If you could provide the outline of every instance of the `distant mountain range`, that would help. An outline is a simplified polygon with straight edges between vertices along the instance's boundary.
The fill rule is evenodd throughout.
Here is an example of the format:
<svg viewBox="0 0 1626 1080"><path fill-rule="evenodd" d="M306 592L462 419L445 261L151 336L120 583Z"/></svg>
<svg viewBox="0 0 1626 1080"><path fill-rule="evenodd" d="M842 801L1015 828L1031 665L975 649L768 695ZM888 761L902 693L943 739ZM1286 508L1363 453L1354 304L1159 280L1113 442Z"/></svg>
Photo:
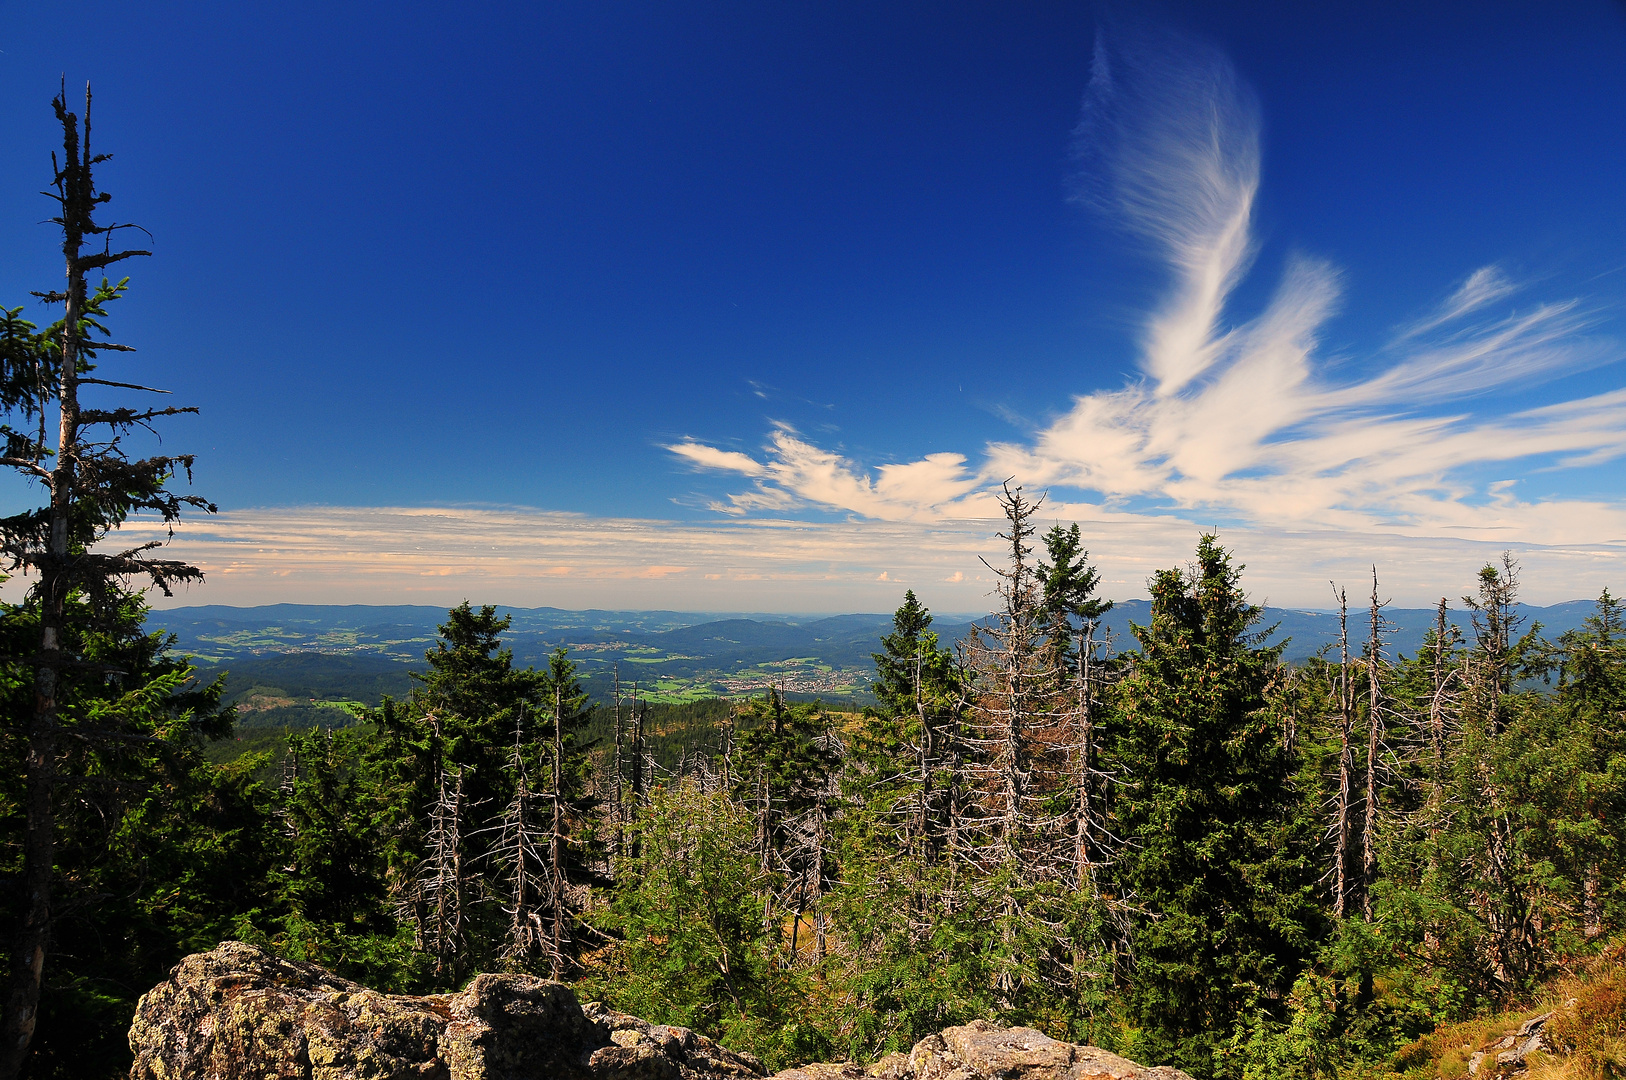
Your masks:
<svg viewBox="0 0 1626 1080"><path fill-rule="evenodd" d="M499 608L513 619L506 639L519 665L540 665L555 648L565 647L580 665L591 693L607 699L615 682L656 700L677 701L748 694L780 685L795 696L867 699L873 654L892 624L890 614L796 616L758 613L705 613ZM326 702L357 701L374 705L382 694L403 695L411 686L409 670L420 669L447 611L433 606L279 605L256 607L199 606L154 611L149 623L175 633L179 647L207 666L228 670L228 691L239 701L245 722L263 714L266 723L292 721L289 708L331 718ZM1287 643L1286 658L1300 661L1337 642L1336 612L1266 607L1261 628L1274 628L1270 641ZM1415 654L1435 618L1433 609L1384 608L1390 655ZM1097 635L1118 652L1134 647L1129 624L1149 621L1149 601L1133 600L1116 603ZM1526 627L1538 621L1549 637L1580 625L1593 610L1592 601L1575 601L1542 608L1520 608ZM966 636L973 622L971 615L938 616L933 627L947 644ZM1368 620L1365 609L1350 611L1350 638L1364 642ZM1468 614L1456 609L1449 616L1468 634Z"/></svg>

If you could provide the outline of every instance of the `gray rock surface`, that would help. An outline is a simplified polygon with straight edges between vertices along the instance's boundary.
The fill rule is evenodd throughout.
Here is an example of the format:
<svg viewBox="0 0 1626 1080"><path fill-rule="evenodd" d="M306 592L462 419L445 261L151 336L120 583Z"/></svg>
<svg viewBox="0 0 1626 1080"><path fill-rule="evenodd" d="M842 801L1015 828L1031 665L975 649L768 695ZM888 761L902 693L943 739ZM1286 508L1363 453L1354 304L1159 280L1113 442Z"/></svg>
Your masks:
<svg viewBox="0 0 1626 1080"><path fill-rule="evenodd" d="M128 1038L136 1057L131 1080L629 1080L754 1080L765 1075L762 1063L682 1027L653 1024L591 1002L583 1007L565 984L523 975L479 975L461 993L420 997L384 994L240 942L227 942L211 952L189 956L140 1001ZM1097 1048L1060 1042L1030 1028L1005 1028L979 1021L926 1037L908 1055L894 1054L867 1069L853 1064L818 1064L782 1071L774 1080L1188 1080L1188 1075L1169 1067L1147 1068Z"/></svg>
<svg viewBox="0 0 1626 1080"><path fill-rule="evenodd" d="M1526 1070L1528 1056L1536 1051L1550 1049L1545 1039L1545 1028L1553 1013L1549 1012L1525 1021L1517 1031L1505 1035L1472 1054L1468 1063L1468 1076L1474 1078L1485 1076L1513 1076Z"/></svg>
<svg viewBox="0 0 1626 1080"><path fill-rule="evenodd" d="M906 1070L893 1073L900 1080L1192 1080L1187 1074L1167 1066L1148 1068L1099 1048L1054 1040L1031 1028L1003 1028L981 1020L964 1026L949 1028L916 1044L906 1061Z"/></svg>
<svg viewBox="0 0 1626 1080"><path fill-rule="evenodd" d="M736 1080L763 1075L759 1062L720 1047L686 1029L649 1024L599 1008L584 1011L567 985L524 975L480 975L461 993L418 997L383 994L339 978L314 965L285 960L245 943L227 942L211 952L186 957L167 980L141 998L128 1038L135 1056L131 1080L553 1080Z"/></svg>
<svg viewBox="0 0 1626 1080"><path fill-rule="evenodd" d="M919 1041L909 1054L893 1054L867 1069L850 1063L809 1065L779 1072L771 1080L1012 1080L1191 1080L1187 1073L1168 1067L1148 1068L1099 1048L1057 1041L1031 1028L1005 1028L982 1020L948 1029Z"/></svg>

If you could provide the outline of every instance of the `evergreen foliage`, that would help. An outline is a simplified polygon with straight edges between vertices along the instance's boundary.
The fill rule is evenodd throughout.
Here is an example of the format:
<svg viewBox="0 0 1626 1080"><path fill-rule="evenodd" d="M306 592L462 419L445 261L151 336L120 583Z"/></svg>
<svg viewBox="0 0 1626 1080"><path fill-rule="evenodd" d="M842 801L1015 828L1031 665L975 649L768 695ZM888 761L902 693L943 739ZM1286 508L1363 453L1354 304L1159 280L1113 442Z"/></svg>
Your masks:
<svg viewBox="0 0 1626 1080"><path fill-rule="evenodd" d="M1511 622L1516 566L1490 567L1478 581L1479 627L1467 646L1447 626L1416 656L1392 661L1370 643L1348 660L1284 668L1242 590L1241 570L1213 536L1200 540L1193 567L1155 575L1151 619L1123 656L1097 656L1087 634L1090 590L1075 588L1063 623L1041 586L1065 560L1076 583L1094 577L1067 532L1053 531L1019 619L1029 626L1021 801L1008 803L1001 752L978 697L1011 671L985 660L1008 652L945 649L917 597L907 594L877 652L876 705L854 718L769 693L711 715L712 730L663 763L629 737L649 716L621 710L621 785L614 783L616 721L595 724L568 656L557 652L542 671L515 669L494 610L463 605L449 613L419 686L344 729L292 732L279 774L255 754L225 768L206 761L203 741L227 728L219 681L202 688L127 596L118 628L94 627L83 602L69 608L76 649L124 673L65 680L62 708L92 724L114 715L143 741L90 742L70 766L84 796L60 820L59 866L66 892L31 1074L112 1075L125 1061L121 1035L136 996L184 952L243 937L391 991L450 990L479 969L561 974L619 1008L700 1030L779 1065L828 1056L875 1060L947 1025L992 1016L1216 1078L1353 1076L1431 1027L1521 995L1559 959L1595 948L1623 929L1621 817L1626 808L1621 721L1626 702L1626 632L1620 603L1606 592L1588 625L1551 643ZM1366 898L1332 915L1333 816L1355 820L1351 865L1375 867ZM1338 800L1341 695L1351 695L1353 794ZM10 709L26 708L32 688L27 664L13 660L4 683ZM0 632L25 643L38 628L27 604L6 608ZM0 787L8 837L21 831L17 770ZM1362 768L1373 699L1384 712L1371 769ZM1019 816L1007 844L994 822ZM4 750L16 762L27 744L12 736Z"/></svg>
<svg viewBox="0 0 1626 1080"><path fill-rule="evenodd" d="M1214 1055L1250 1001L1285 997L1318 937L1311 838L1295 827L1292 755L1283 747L1267 696L1279 649L1256 644L1259 610L1243 599L1239 571L1214 536L1203 536L1191 571L1163 570L1153 578L1151 624L1134 629L1139 648L1118 691L1114 749L1123 777L1112 812L1125 840L1113 876L1124 896L1147 913L1131 935L1132 968L1124 1000L1129 1018L1139 1027L1133 1045L1145 1059L1172 1062L1197 1073L1212 1073Z"/></svg>
<svg viewBox="0 0 1626 1080"><path fill-rule="evenodd" d="M155 776L145 766L140 748L222 732L218 691L190 690L187 666L159 658L165 644L140 633L142 609L133 581L170 593L173 584L202 579L197 567L153 556L158 540L124 548L113 534L134 514L145 513L172 524L188 509L215 510L204 498L170 490L177 473L191 474L191 455L138 455L130 440L157 422L195 409L94 404L96 388L152 392L96 373L104 354L134 351L108 339L108 309L125 294L128 280L108 281L106 268L148 251L113 249L114 235L132 226L97 219L112 196L96 186L94 170L110 156L91 152L91 97L87 87L83 117L68 110L65 89L51 104L63 135L62 158L53 157L52 192L66 278L64 289L34 294L63 315L42 332L20 317L22 308L4 310L0 323L0 459L42 503L0 519L0 548L7 573L32 575L27 600L7 623L30 628L31 640L13 640L6 656L7 678L19 683L5 718L6 753L22 786L9 794L5 811L16 827L7 852L7 936L4 999L0 1003L0 1080L20 1076L43 1015L41 997L56 934L81 905L105 902L93 881L72 872L89 859L101 864L95 842L111 840L108 824L123 819L118 803Z"/></svg>

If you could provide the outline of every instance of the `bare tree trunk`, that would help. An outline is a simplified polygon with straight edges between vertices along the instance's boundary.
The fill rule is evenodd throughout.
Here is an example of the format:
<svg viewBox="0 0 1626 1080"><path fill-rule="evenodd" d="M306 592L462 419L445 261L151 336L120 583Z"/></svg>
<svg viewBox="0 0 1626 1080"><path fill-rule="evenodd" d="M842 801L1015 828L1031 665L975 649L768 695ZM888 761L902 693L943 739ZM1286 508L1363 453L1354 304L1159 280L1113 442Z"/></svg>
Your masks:
<svg viewBox="0 0 1626 1080"><path fill-rule="evenodd" d="M932 746L931 727L923 695L922 674L923 654L917 645L914 679L914 694L917 716L920 727L917 748L917 764L919 772L919 786L917 790L917 798L915 832L915 847L922 864L929 859L931 846L930 821Z"/></svg>
<svg viewBox="0 0 1626 1080"><path fill-rule="evenodd" d="M527 866L530 801L527 778L520 772L513 807L513 827L516 831L516 836L512 877L513 909L511 916L509 948L511 955L522 958L529 953L532 934L531 919L531 898L529 894L530 874Z"/></svg>
<svg viewBox="0 0 1626 1080"><path fill-rule="evenodd" d="M771 801L768 781L765 770L759 765L757 771L757 815L758 853L764 880L769 880L774 868L771 861L770 815ZM771 885L764 889L762 924L765 930L773 929L774 891ZM775 944L778 945L778 934L774 933Z"/></svg>
<svg viewBox="0 0 1626 1080"><path fill-rule="evenodd" d="M647 701L643 710L639 709L635 682L632 700L634 723L632 754L633 770L632 801L628 811L629 821L642 813L645 793L644 754L644 726L647 709ZM631 857L635 862L641 856L641 830L633 828L631 843Z"/></svg>
<svg viewBox="0 0 1626 1080"><path fill-rule="evenodd" d="M550 849L550 871L553 896L552 947L552 977L559 980L564 972L564 949L565 881L563 843L564 818L562 771L562 688L555 686L553 750L553 816Z"/></svg>
<svg viewBox="0 0 1626 1080"><path fill-rule="evenodd" d="M952 752L948 799L947 850L949 873L943 906L946 914L956 910L956 892L962 844L963 790L963 763L960 749L957 744Z"/></svg>
<svg viewBox="0 0 1626 1080"><path fill-rule="evenodd" d="M535 818L535 793L531 788L524 756L524 706L516 711L516 723L509 767L515 778L515 794L499 820L499 840L491 855L498 865L508 859L509 898L511 902L509 936L503 955L509 961L524 965L541 949L547 948L540 910L547 900L548 889L540 877L541 862Z"/></svg>
<svg viewBox="0 0 1626 1080"><path fill-rule="evenodd" d="M814 885L815 964L822 963L825 957L824 911L822 900L824 894L825 872L824 852L827 841L827 825L825 795L821 790L816 807L813 861L811 869L811 879Z"/></svg>
<svg viewBox="0 0 1626 1080"><path fill-rule="evenodd" d="M1078 669L1077 679L1078 769L1076 779L1077 820L1075 826L1075 887L1081 891L1091 887L1093 876L1089 834L1093 810L1093 772L1095 753L1095 737L1093 717L1092 671L1093 661L1093 623L1086 623L1079 636Z"/></svg>
<svg viewBox="0 0 1626 1080"><path fill-rule="evenodd" d="M462 951L462 928L464 904L464 871L462 858L463 776L458 772L454 784L448 786L448 775L443 765L440 769L436 803L431 811L428 858L422 872L423 887L433 893L432 924L428 933L422 935L436 957L436 977L443 979L460 977L459 958Z"/></svg>
<svg viewBox="0 0 1626 1080"><path fill-rule="evenodd" d="M1377 872L1376 836L1380 803L1380 793L1378 773L1383 734L1382 721L1382 696L1379 674L1381 662L1381 607L1378 597L1378 577L1374 566L1370 613L1370 634L1367 659L1368 685L1368 732L1365 781L1366 789L1365 812L1362 835L1362 871L1361 884L1364 919L1369 922L1373 919L1372 892Z"/></svg>
<svg viewBox="0 0 1626 1080"><path fill-rule="evenodd" d="M1431 756L1431 818L1437 817L1444 800L1445 747L1446 725L1445 717L1446 701L1446 690L1450 675L1447 664L1450 643L1447 634L1447 600L1442 597L1437 608L1431 668L1431 693L1429 717L1429 732ZM1438 831L1437 824L1430 823L1431 834Z"/></svg>
<svg viewBox="0 0 1626 1080"><path fill-rule="evenodd" d="M720 782L722 791L729 792L732 787L732 756L736 709L735 705L731 702L722 728L721 773Z"/></svg>
<svg viewBox="0 0 1626 1080"><path fill-rule="evenodd" d="M1334 868L1334 916L1340 918L1345 917L1349 890L1348 872L1350 865L1353 840L1353 820L1354 788L1352 739L1353 731L1353 693L1347 631L1347 596L1341 587L1336 593L1340 603L1340 672L1337 683L1340 745L1339 770L1339 785Z"/></svg>
<svg viewBox="0 0 1626 1080"><path fill-rule="evenodd" d="M621 695L619 687L619 663L613 667L614 729L613 789L614 845L612 863L621 857L624 851L626 822L623 797L624 787L623 736L621 717Z"/></svg>

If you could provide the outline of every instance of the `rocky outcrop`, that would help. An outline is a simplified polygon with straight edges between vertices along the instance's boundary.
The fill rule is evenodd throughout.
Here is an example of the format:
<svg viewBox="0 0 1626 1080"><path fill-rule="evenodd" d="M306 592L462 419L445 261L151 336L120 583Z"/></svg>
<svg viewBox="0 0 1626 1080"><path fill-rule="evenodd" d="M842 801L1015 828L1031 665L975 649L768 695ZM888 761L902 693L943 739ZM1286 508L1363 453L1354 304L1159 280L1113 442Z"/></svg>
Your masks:
<svg viewBox="0 0 1626 1080"><path fill-rule="evenodd" d="M1031 1028L1003 1028L977 1020L966 1026L949 1028L916 1044L908 1058L909 1074L916 1080L1067 1080L1192 1080L1187 1074L1169 1067L1143 1068L1136 1063L1095 1047L1056 1041Z"/></svg>
<svg viewBox="0 0 1626 1080"><path fill-rule="evenodd" d="M314 965L285 960L245 943L226 942L212 952L186 957L166 981L142 997L128 1037L135 1057L131 1080L625 1080L739 1080L764 1074L756 1059L731 1052L686 1029L650 1024L599 1008L584 1011L567 985L523 975L480 975L461 993L418 997L383 994L339 978Z"/></svg>
<svg viewBox="0 0 1626 1080"><path fill-rule="evenodd" d="M683 1027L655 1024L608 1009L598 1002L591 1002L581 1008L587 1020L607 1031L611 1046L595 1050L587 1061L594 1078L637 1080L685 1077L724 1077L736 1080L764 1076L765 1069L753 1055L728 1050L709 1039Z"/></svg>
<svg viewBox="0 0 1626 1080"><path fill-rule="evenodd" d="M1468 1061L1468 1073L1469 1077L1510 1076L1526 1070L1529 1055L1539 1050L1548 1050L1544 1029L1555 1013L1549 1012L1525 1021L1516 1031L1503 1036L1473 1054Z"/></svg>
<svg viewBox="0 0 1626 1080"><path fill-rule="evenodd" d="M211 952L188 957L140 1001L129 1037L136 1058L131 1080L653 1080L754 1080L765 1075L761 1062L681 1027L653 1024L591 1003L581 1007L568 985L524 975L479 975L462 993L419 997L383 994L336 977L314 965L285 960L250 945L230 941ZM811 1065L780 1072L773 1080L838 1080L871 1077L881 1080L1191 1080L1172 1067L1146 1068L1100 1049L1052 1040L1038 1031L976 1022L927 1037L907 1055L895 1054L866 1069L853 1064Z"/></svg>
<svg viewBox="0 0 1626 1080"><path fill-rule="evenodd" d="M982 1020L948 1029L917 1042L909 1054L895 1054L866 1069L855 1065L810 1065L778 1073L772 1080L856 1080L867 1077L876 1080L1192 1080L1185 1072L1169 1067L1147 1068L1099 1048L1057 1041L1029 1027L1005 1028Z"/></svg>

